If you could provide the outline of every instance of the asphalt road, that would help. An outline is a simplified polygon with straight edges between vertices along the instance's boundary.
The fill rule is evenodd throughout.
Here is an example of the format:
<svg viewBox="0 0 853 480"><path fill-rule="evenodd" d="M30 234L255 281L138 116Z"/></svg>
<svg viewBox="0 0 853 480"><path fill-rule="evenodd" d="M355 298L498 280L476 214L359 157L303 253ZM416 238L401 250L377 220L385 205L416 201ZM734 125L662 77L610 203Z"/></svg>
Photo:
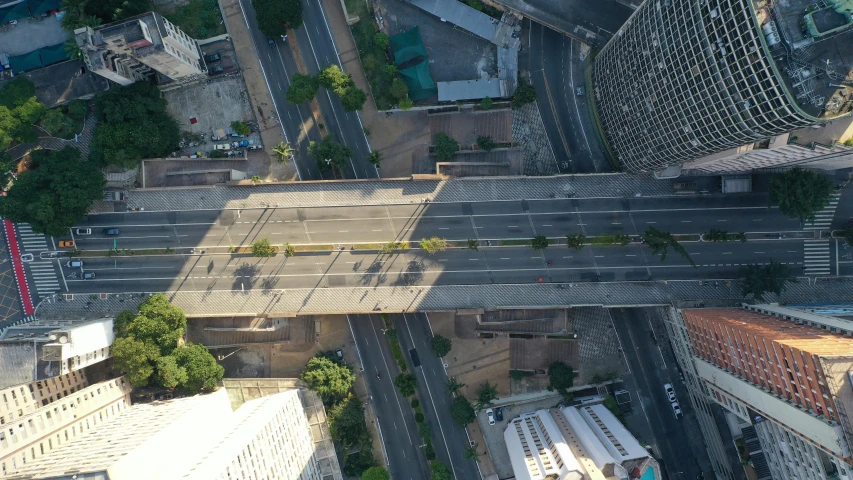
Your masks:
<svg viewBox="0 0 853 480"><path fill-rule="evenodd" d="M389 347L387 340L383 335L384 323L378 315L348 315L348 319L358 350L373 407L379 421L385 453L389 462L390 478L405 480L425 480L429 478L427 461L421 447L421 441L412 409L407 399L402 397L393 383L393 378L400 373Z"/></svg>
<svg viewBox="0 0 853 480"><path fill-rule="evenodd" d="M421 365L412 369L417 379L417 391L426 420L432 430L432 437L437 459L450 466L456 480L473 480L482 478L475 461L464 459L464 452L469 443L469 439L464 428L460 427L453 421L450 409L452 401L446 389L447 376L441 361L433 352L431 346L432 333L426 313L391 315L404 351L409 353L410 360L412 350L416 351Z"/></svg>
<svg viewBox="0 0 853 480"><path fill-rule="evenodd" d="M321 89L317 96L321 111L325 130L321 131L314 119L309 104L294 105L287 101L285 95L291 83L291 76L298 71L291 49L278 37L273 48L268 45L268 38L259 31L255 12L250 0L240 0L255 48L266 80L287 138L297 150L295 160L300 180L334 179L330 171L322 172L314 160L309 157L307 150L310 141L319 141L326 132L351 147L355 152L349 167L342 171L344 178L378 178L378 171L366 161L370 149L358 116L355 112L345 113L338 98ZM295 31L301 52L309 73L316 73L325 66L339 61L319 0L306 0L303 4L304 25Z"/></svg>
<svg viewBox="0 0 853 480"><path fill-rule="evenodd" d="M564 32L573 35L582 40L596 44L600 48L606 43L625 22L635 10L629 6L630 0L512 0L495 0L500 4L517 11L536 22L551 26ZM590 38L587 34L593 34L595 38ZM636 5L642 3L637 0Z"/></svg>
<svg viewBox="0 0 853 480"><path fill-rule="evenodd" d="M540 24L526 20L525 26L528 30L528 49L526 55L532 83L538 93L537 102L550 143L556 157L561 173L588 173L613 171L598 145L586 104L588 95L578 96L576 88L580 87L586 90L580 42Z"/></svg>
<svg viewBox="0 0 853 480"><path fill-rule="evenodd" d="M663 351L669 347L661 337L660 343L652 334L666 334L653 329L647 309L610 309L614 325L631 373L625 377L625 388L630 391L633 410L645 419L644 432L640 432L641 440L651 445L656 455L663 459L668 480L694 480L701 471L700 460L705 466L708 462L701 439L690 439L687 422L696 422L687 394L686 388L679 380L675 361L666 362L665 357L673 358ZM673 385L684 417L677 420L663 386L666 382ZM627 425L632 426L632 418Z"/></svg>

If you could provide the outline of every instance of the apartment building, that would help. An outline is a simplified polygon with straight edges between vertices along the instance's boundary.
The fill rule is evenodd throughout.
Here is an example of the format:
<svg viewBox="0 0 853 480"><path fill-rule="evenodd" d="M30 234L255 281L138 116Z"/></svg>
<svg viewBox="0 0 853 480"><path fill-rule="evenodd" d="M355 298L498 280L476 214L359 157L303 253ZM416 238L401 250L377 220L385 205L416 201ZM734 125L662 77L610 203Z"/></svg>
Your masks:
<svg viewBox="0 0 853 480"><path fill-rule="evenodd" d="M109 358L110 347L114 339L113 326L113 319L88 320L38 321L7 328L0 336L0 388L25 385L76 372Z"/></svg>
<svg viewBox="0 0 853 480"><path fill-rule="evenodd" d="M88 386L89 384L84 371L73 371L64 375L0 390L0 426L4 425L33 412L39 408Z"/></svg>
<svg viewBox="0 0 853 480"><path fill-rule="evenodd" d="M756 435L761 445L760 457L773 479L852 479L853 475L850 445L853 431L847 413L853 406L853 392L849 374L853 369L853 324L845 320L822 316L776 305L753 305L738 309L688 309L670 312L667 327L679 364L683 369L691 400L699 415L700 423L716 473L723 478L739 478L727 451L725 425L703 422L702 414L711 402L746 425L748 433Z"/></svg>
<svg viewBox="0 0 853 480"><path fill-rule="evenodd" d="M85 27L75 30L74 37L88 69L121 85L128 85L138 81L147 81L162 85L185 82L203 78L207 75L202 53L197 41L156 12L149 12L106 25L93 28Z"/></svg>

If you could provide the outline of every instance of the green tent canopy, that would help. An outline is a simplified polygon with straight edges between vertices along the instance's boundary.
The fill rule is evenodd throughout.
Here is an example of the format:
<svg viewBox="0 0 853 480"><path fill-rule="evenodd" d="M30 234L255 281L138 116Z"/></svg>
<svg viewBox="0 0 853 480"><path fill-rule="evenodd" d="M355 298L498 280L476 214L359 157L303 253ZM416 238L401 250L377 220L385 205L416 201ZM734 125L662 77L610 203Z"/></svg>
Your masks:
<svg viewBox="0 0 853 480"><path fill-rule="evenodd" d="M43 67L43 65L39 54L39 50L21 55L9 57L9 63L13 72L17 74Z"/></svg>
<svg viewBox="0 0 853 480"><path fill-rule="evenodd" d="M437 88L435 83L431 77L428 66L428 62L425 58L421 63L399 71L399 73L408 87L409 91L409 98L414 101L420 100L437 94Z"/></svg>
<svg viewBox="0 0 853 480"><path fill-rule="evenodd" d="M400 34L390 37L389 42L394 55L395 62L398 67L415 58L420 57L426 57L427 53L423 44L420 34L418 25L413 28Z"/></svg>
<svg viewBox="0 0 853 480"><path fill-rule="evenodd" d="M25 1L6 8L0 8L0 24L4 24L14 20L29 17L31 16L30 12Z"/></svg>
<svg viewBox="0 0 853 480"><path fill-rule="evenodd" d="M43 66L45 66L60 62L69 59L63 43L45 47L39 50L41 57Z"/></svg>

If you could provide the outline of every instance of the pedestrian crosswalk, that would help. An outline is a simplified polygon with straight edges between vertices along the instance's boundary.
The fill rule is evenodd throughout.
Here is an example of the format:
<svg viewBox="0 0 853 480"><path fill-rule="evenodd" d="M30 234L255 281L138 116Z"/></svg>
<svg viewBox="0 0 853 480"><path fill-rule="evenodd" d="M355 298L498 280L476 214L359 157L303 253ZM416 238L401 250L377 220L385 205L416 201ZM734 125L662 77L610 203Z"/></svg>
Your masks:
<svg viewBox="0 0 853 480"><path fill-rule="evenodd" d="M832 193L829 204L822 210L816 213L814 222L808 223L802 228L805 230L826 230L830 228L838 203L839 203L840 193Z"/></svg>
<svg viewBox="0 0 853 480"><path fill-rule="evenodd" d="M57 274L57 264L53 261L34 261L27 263L32 280L36 290L40 296L50 295L55 293L60 290L59 280Z"/></svg>
<svg viewBox="0 0 853 480"><path fill-rule="evenodd" d="M48 241L45 235L33 232L31 226L25 223L15 224L19 241L19 245L24 252L38 252L48 250Z"/></svg>
<svg viewBox="0 0 853 480"><path fill-rule="evenodd" d="M804 243L804 274L809 275L828 275L831 273L830 258L830 244L828 241L814 240L806 240Z"/></svg>

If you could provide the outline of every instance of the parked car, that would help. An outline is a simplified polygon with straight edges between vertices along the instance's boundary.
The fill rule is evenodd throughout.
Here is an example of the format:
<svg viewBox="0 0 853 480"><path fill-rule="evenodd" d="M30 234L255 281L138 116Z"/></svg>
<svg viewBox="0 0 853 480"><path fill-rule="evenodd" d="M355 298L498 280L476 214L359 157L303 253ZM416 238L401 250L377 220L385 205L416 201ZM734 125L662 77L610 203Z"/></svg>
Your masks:
<svg viewBox="0 0 853 480"><path fill-rule="evenodd" d="M495 418L494 414L493 409L489 408L486 411L487 416L489 424L490 425L495 425Z"/></svg>
<svg viewBox="0 0 853 480"><path fill-rule="evenodd" d="M91 235L92 231L91 228L78 228L73 232L77 235Z"/></svg>
<svg viewBox="0 0 853 480"><path fill-rule="evenodd" d="M668 383L663 386L667 395L669 401L672 402L676 401L676 395L673 388L671 384Z"/></svg>
<svg viewBox="0 0 853 480"><path fill-rule="evenodd" d="M96 278L96 274L93 272L85 272L83 276L84 279L94 279Z"/></svg>
<svg viewBox="0 0 853 480"><path fill-rule="evenodd" d="M676 419L681 419L682 417L682 411L677 401L672 401L671 404L673 410L675 415Z"/></svg>
<svg viewBox="0 0 853 480"><path fill-rule="evenodd" d="M215 75L220 74L224 72L224 68L220 65L218 65L214 66L208 67L208 74L211 75Z"/></svg>
<svg viewBox="0 0 853 480"><path fill-rule="evenodd" d="M238 141L232 142L232 148L235 149L240 148L244 148L249 146L249 142L246 140L241 140L243 141Z"/></svg>
<svg viewBox="0 0 853 480"><path fill-rule="evenodd" d="M120 230L116 228L107 228L103 229L103 235L112 236L116 236L120 234Z"/></svg>
<svg viewBox="0 0 853 480"><path fill-rule="evenodd" d="M221 55L218 53L213 53L215 54L207 55L204 58L204 59L206 63L210 63L215 62L221 60Z"/></svg>
<svg viewBox="0 0 853 480"><path fill-rule="evenodd" d="M66 267L71 268L82 268L83 266L83 262L79 260L71 260L66 263Z"/></svg>
<svg viewBox="0 0 853 480"><path fill-rule="evenodd" d="M497 421L503 421L503 416L502 407L499 407L495 409L495 416Z"/></svg>
<svg viewBox="0 0 853 480"><path fill-rule="evenodd" d="M59 241L58 246L61 248L74 248L76 243L72 240L63 240Z"/></svg>

